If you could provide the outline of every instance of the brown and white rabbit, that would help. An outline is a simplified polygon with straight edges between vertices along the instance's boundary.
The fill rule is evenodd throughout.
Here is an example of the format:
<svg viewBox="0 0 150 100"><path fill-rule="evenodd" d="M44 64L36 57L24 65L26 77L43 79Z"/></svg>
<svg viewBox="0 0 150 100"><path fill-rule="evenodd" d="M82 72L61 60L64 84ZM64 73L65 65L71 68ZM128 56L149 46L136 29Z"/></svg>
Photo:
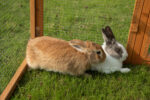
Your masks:
<svg viewBox="0 0 150 100"><path fill-rule="evenodd" d="M100 63L97 67L97 65L93 67L92 66L92 70L95 70L100 72L107 73L107 74L112 73L116 71L121 71L119 72L126 73L130 71L130 69L128 68L122 68L123 62L127 57L128 55L126 50L123 45L116 41L115 37L110 27L108 26L106 26L106 27L102 29L102 33L104 41L103 45L102 46L103 50L105 51L106 57L105 61L102 63Z"/></svg>
<svg viewBox="0 0 150 100"><path fill-rule="evenodd" d="M59 73L74 75L81 75L85 74L85 71L91 69L91 65L95 65L104 61L106 56L101 46L95 43L88 41L75 40L67 41L50 37L46 36L42 36L44 37L38 37L34 39L29 40L28 45L27 43L26 57L27 63L31 69L44 69L48 71L61 72Z"/></svg>

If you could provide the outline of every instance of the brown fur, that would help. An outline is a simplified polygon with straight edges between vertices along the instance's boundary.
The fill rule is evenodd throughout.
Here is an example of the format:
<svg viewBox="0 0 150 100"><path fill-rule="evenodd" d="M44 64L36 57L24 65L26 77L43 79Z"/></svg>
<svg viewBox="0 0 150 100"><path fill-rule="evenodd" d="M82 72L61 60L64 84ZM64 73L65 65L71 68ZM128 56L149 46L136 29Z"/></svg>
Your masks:
<svg viewBox="0 0 150 100"><path fill-rule="evenodd" d="M76 43L74 40L75 43L72 43L73 41L67 42L67 41L54 38L46 36L42 36L44 37L40 37L33 39L29 40L29 41L27 46L26 55L27 62L30 68L37 69L37 68L44 69L50 71L60 72L65 74L65 73L73 75L81 75L85 73L85 71L91 68L91 64L96 64L104 61L106 56L100 45L94 44L91 42L86 41L86 42L79 40L81 42ZM85 48L85 51L81 52L74 48L73 48L71 44L76 45L82 46L84 50ZM99 48L102 52L103 57L98 57L100 56L96 55L95 50L99 50Z"/></svg>

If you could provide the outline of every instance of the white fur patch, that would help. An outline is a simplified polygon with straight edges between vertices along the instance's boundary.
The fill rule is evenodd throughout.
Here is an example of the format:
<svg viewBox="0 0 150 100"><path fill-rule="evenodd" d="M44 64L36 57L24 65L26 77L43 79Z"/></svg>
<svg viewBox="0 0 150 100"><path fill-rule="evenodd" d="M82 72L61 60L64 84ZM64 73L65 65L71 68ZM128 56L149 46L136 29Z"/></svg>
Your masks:
<svg viewBox="0 0 150 100"><path fill-rule="evenodd" d="M121 71L119 72L126 73L127 73L131 71L129 68L123 68L119 70Z"/></svg>
<svg viewBox="0 0 150 100"><path fill-rule="evenodd" d="M128 68L122 68L122 64L125 59L126 59L127 55L127 53L124 47L120 44L118 45L121 46L123 49L123 54L124 52L123 57L122 59L118 59L111 56L105 51L106 44L104 41L104 45L103 43L102 48L103 48L106 55L106 58L104 62L96 65L92 65L92 68L90 69L97 71L108 74L112 73L116 71L121 71L119 72L126 73L130 71L130 69Z"/></svg>

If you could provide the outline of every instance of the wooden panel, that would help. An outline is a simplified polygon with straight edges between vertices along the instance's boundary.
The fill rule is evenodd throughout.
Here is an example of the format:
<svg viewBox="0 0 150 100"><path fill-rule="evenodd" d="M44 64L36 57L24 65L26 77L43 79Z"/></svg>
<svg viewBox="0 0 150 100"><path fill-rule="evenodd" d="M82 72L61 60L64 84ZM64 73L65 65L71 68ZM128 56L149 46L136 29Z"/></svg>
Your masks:
<svg viewBox="0 0 150 100"><path fill-rule="evenodd" d="M150 55L148 51L150 44L150 13L149 11L149 16L147 25L145 33L143 42L141 51L140 56L141 54L142 59L149 61L150 61Z"/></svg>
<svg viewBox="0 0 150 100"><path fill-rule="evenodd" d="M149 10L150 4L150 0L145 0L144 2L144 6L142 12L139 25L139 30L136 36L134 48L133 53L133 55L131 59L132 59L132 64L140 64L144 61L143 60L140 56L140 53L143 41L146 28L147 22L148 22Z"/></svg>
<svg viewBox="0 0 150 100"><path fill-rule="evenodd" d="M124 62L127 63L131 63L132 60L130 59L132 59L133 51L135 43L136 36L139 28L139 24L142 10L144 4L144 0L136 0L134 9L133 14L132 21L130 27L128 39L127 46L128 57L126 61Z"/></svg>
<svg viewBox="0 0 150 100"><path fill-rule="evenodd" d="M18 82L21 78L21 77L26 70L27 66L26 60L25 59L17 70L16 72L7 86L3 92L0 97L0 100L8 100L16 86Z"/></svg>

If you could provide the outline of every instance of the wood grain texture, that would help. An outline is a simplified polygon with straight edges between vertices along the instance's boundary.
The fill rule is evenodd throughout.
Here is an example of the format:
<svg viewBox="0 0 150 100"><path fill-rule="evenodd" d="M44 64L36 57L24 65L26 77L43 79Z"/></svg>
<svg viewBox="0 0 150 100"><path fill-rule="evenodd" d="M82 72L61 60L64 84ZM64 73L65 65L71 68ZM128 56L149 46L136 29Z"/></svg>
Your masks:
<svg viewBox="0 0 150 100"><path fill-rule="evenodd" d="M35 3L35 33L36 37L39 36L43 36L43 0L36 0Z"/></svg>
<svg viewBox="0 0 150 100"><path fill-rule="evenodd" d="M140 64L145 60L141 58L140 53L142 46L143 41L146 28L148 20L149 12L150 4L150 0L145 0L144 3L143 10L142 8L142 13L140 19L139 26L139 30L136 36L134 47L133 54L131 60L132 58L132 64Z"/></svg>
<svg viewBox="0 0 150 100"><path fill-rule="evenodd" d="M43 0L30 0L30 28L31 32L30 30L31 38L34 38L38 36L43 36Z"/></svg>
<svg viewBox="0 0 150 100"><path fill-rule="evenodd" d="M134 9L133 14L133 15L130 27L128 39L127 46L128 57L126 61L124 62L127 63L131 63L132 62L132 58L135 42L136 37L138 30L139 32L139 24L141 16L142 10L144 4L144 0L136 0Z"/></svg>
<svg viewBox="0 0 150 100"><path fill-rule="evenodd" d="M150 55L148 51L150 44L150 10L149 12L149 16L147 24L145 33L142 46L140 55L142 58L143 59L147 61L150 61ZM150 5L150 4L149 3L149 5Z"/></svg>
<svg viewBox="0 0 150 100"><path fill-rule="evenodd" d="M18 82L21 78L21 77L26 70L27 68L27 64L25 58L24 60L17 70L16 72L9 83L8 84L4 91L3 92L0 97L0 100L8 100L15 88Z"/></svg>
<svg viewBox="0 0 150 100"><path fill-rule="evenodd" d="M31 38L35 38L35 0L30 0L30 36Z"/></svg>

